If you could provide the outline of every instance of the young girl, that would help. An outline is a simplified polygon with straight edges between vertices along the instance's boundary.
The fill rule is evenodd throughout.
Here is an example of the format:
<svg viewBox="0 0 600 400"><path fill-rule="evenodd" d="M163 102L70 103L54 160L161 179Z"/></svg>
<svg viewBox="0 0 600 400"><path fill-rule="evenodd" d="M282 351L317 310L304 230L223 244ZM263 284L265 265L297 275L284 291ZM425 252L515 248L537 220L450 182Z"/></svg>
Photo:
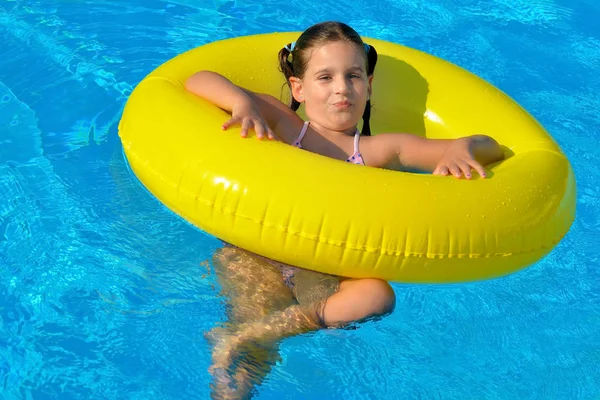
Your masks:
<svg viewBox="0 0 600 400"><path fill-rule="evenodd" d="M246 137L249 129L254 129L259 139L280 140L295 147L351 163L395 170L416 170L469 179L473 170L485 178L484 165L503 159L504 154L497 142L485 135L475 135L453 140L434 140L403 133L386 133L370 136L370 99L377 56L375 48L364 43L355 31L344 23L326 22L309 27L294 43L286 44L279 52L279 61L292 95L292 101L289 107L274 97L249 91L235 85L219 74L202 70L186 80L186 89L231 113L231 119L224 123L223 129L240 124L242 137ZM277 343L282 338L326 327L335 327L392 312L395 302L394 292L387 282L376 279L346 279L283 265L227 245L215 254L213 261L225 295L229 302L229 325L212 332L210 336L214 343L212 372L215 376L214 397L245 397L251 393L252 385L260 382L277 358ZM295 111L303 103L308 121L302 121ZM356 127L362 117L363 123L362 133Z"/></svg>

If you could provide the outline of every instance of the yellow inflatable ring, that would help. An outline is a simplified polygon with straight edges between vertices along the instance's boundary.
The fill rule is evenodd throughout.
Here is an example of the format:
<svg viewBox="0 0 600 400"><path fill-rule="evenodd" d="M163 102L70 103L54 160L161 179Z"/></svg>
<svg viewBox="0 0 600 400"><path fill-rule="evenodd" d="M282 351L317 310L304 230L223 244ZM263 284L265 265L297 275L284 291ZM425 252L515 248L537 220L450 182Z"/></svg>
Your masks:
<svg viewBox="0 0 600 400"><path fill-rule="evenodd" d="M553 139L527 112L496 88L459 67L422 52L380 40L366 39L380 54L374 78L372 124L373 132L407 132L439 138L452 138L477 133L489 134L506 147L507 159L489 169L488 179L461 180L427 174L405 173L353 165L303 151L283 143L240 138L239 128L224 132L219 127L230 117L223 111L183 89L185 80L200 69L217 71L250 90L273 95L287 101L287 90L277 64L277 53L282 46L298 38L299 32L242 37L203 45L166 62L138 84L128 100L118 129L129 165L147 189L175 213L205 231L235 245L282 262L332 274L354 277L376 277L398 282L435 283L470 281L502 276L534 263L548 253L568 231L575 215L575 179L569 162Z"/></svg>

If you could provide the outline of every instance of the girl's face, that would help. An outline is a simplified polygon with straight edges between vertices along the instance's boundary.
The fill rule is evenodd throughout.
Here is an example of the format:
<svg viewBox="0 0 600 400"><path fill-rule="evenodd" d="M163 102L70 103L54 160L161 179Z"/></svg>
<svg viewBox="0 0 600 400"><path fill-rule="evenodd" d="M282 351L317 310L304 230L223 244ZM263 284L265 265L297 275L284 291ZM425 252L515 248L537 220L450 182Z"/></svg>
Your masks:
<svg viewBox="0 0 600 400"><path fill-rule="evenodd" d="M306 114L310 121L327 129L337 131L348 131L352 133L362 116L371 91L372 76L368 78L366 70L366 55L364 50L353 43L345 41L335 41L309 50L311 52L305 73L302 79L294 77L290 78L292 85L292 93L296 100L305 104Z"/></svg>

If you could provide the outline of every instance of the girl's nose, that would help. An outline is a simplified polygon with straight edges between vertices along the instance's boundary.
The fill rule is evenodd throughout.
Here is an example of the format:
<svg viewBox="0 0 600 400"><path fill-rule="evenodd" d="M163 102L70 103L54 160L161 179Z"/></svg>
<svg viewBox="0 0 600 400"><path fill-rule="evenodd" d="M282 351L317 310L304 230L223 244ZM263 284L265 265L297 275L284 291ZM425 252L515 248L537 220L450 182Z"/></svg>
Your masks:
<svg viewBox="0 0 600 400"><path fill-rule="evenodd" d="M348 94L350 91L350 82L349 82L345 79L338 79L335 86L335 90L337 94Z"/></svg>

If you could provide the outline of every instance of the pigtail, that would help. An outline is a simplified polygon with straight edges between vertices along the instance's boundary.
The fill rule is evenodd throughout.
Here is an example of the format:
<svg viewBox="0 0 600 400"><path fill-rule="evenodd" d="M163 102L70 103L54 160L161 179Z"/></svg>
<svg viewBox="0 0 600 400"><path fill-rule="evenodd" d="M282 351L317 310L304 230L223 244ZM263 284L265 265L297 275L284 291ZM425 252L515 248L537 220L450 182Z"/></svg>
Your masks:
<svg viewBox="0 0 600 400"><path fill-rule="evenodd" d="M369 99L366 104L364 112L362 117L363 121L363 125L361 134L365 136L371 136L370 123L371 107L371 103L370 99Z"/></svg>
<svg viewBox="0 0 600 400"><path fill-rule="evenodd" d="M289 106L295 112L300 106L300 102L296 101L291 93L291 89L290 78L294 76L292 62L289 61L289 57L293 52L289 50L292 48L292 44L288 44L279 51L279 58L280 70L284 75L288 86L290 90L290 96L291 100Z"/></svg>
<svg viewBox="0 0 600 400"><path fill-rule="evenodd" d="M378 58L376 49L373 46L365 44L365 49L367 53L367 74L369 77L373 75ZM370 123L371 109L371 100L369 99L366 104L362 119L363 119L363 126L361 134L367 136L371 135Z"/></svg>

